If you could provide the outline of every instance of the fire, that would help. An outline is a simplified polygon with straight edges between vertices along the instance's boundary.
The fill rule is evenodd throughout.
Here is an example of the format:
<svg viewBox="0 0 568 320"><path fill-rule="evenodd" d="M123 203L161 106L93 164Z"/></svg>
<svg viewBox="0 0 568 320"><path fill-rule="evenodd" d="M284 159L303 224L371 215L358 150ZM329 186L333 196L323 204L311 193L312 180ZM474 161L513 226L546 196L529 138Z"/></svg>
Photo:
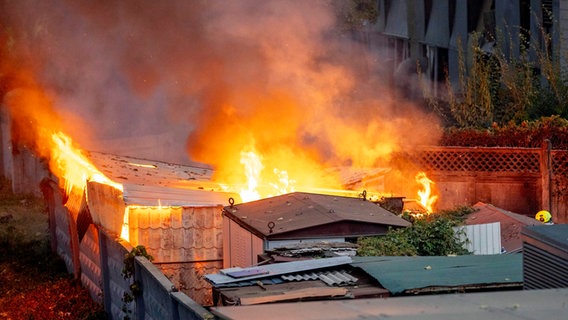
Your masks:
<svg viewBox="0 0 568 320"><path fill-rule="evenodd" d="M426 209L428 213L432 213L434 204L437 200L438 196L432 195L431 185L434 183L432 180L427 177L425 172L419 172L415 178L418 183L424 188L418 191L419 201L422 206Z"/></svg>
<svg viewBox="0 0 568 320"><path fill-rule="evenodd" d="M87 181L94 181L109 185L119 190L123 190L122 185L111 180L98 170L79 149L73 146L71 138L60 132L52 133L51 140L54 143L51 149L50 168L59 178L62 178L66 194L69 194L74 187L84 191Z"/></svg>
<svg viewBox="0 0 568 320"><path fill-rule="evenodd" d="M283 194L294 191L293 185L294 181L289 179L287 171L276 168L272 170L273 176L266 182L262 174L265 167L263 163L263 157L258 153L254 147L249 147L248 150L241 151L241 155L240 162L243 166L246 179L245 187L239 190L239 194L243 202L247 202L256 200L270 196Z"/></svg>
<svg viewBox="0 0 568 320"><path fill-rule="evenodd" d="M240 193L242 201L246 202L255 200L260 199L260 195L257 189L259 182L260 178L260 174L264 167L262 164L262 158L258 154L253 151L241 151L241 157L240 162L244 167L244 172L247 179L246 188L242 189Z"/></svg>

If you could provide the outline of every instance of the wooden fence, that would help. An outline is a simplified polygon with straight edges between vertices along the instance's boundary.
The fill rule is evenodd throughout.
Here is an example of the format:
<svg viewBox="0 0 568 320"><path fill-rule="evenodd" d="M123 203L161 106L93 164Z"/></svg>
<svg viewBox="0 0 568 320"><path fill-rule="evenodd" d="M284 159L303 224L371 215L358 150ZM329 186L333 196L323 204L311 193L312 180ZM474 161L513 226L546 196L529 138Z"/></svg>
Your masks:
<svg viewBox="0 0 568 320"><path fill-rule="evenodd" d="M552 150L551 146L546 140L541 148L515 148L425 147L404 156L405 166L412 165L414 170L423 170L435 183L434 187L439 196L438 209L451 209L461 205L472 205L479 201L492 204L507 210L533 217L539 210L549 210L555 223L567 223L568 185L568 150Z"/></svg>

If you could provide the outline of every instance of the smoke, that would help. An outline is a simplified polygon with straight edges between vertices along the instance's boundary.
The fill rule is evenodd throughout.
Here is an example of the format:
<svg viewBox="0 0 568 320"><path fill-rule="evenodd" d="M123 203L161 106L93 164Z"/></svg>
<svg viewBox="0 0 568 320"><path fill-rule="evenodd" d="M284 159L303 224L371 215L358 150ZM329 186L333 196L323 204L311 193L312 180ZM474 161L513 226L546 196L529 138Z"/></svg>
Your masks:
<svg viewBox="0 0 568 320"><path fill-rule="evenodd" d="M239 165L240 152L251 147L265 155L265 160L273 163L291 153L296 160L333 165L374 166L397 150L413 145L434 143L438 137L436 120L394 94L385 83L388 78L388 69L378 51L370 51L361 44L338 32L336 15L330 1L301 1L285 0L263 1L64 1L5 0L1 2L2 12L3 56L10 56L10 66L4 65L1 71L5 82L24 68L35 75L35 84L49 97L50 107L60 116L63 129L88 149L176 162L197 161L209 164L224 172ZM27 104L21 107L37 111L37 106ZM15 87L26 86L16 80Z"/></svg>

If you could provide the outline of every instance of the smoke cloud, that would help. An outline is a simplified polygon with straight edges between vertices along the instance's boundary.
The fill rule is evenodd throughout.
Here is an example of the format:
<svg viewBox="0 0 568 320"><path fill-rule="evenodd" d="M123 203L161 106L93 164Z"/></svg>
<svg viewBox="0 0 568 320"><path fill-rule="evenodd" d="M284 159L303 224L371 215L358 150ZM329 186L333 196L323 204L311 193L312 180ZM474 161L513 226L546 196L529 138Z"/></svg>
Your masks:
<svg viewBox="0 0 568 320"><path fill-rule="evenodd" d="M240 152L245 148L253 148L265 155L266 166L276 166L276 161L292 153L295 159L328 165L377 166L394 151L414 145L435 143L438 136L436 120L393 92L387 84L391 69L379 50L369 50L360 42L338 32L336 15L330 1L251 1L74 1L1 0L2 37L4 61L0 76L9 89L5 96L18 96L17 89L30 87L30 81L20 81L23 69L33 75L33 88L40 88L49 101L50 108L61 120L60 126L86 149L177 162L196 161L209 164L228 175L231 168L239 165ZM40 112L37 105L23 104L29 113Z"/></svg>

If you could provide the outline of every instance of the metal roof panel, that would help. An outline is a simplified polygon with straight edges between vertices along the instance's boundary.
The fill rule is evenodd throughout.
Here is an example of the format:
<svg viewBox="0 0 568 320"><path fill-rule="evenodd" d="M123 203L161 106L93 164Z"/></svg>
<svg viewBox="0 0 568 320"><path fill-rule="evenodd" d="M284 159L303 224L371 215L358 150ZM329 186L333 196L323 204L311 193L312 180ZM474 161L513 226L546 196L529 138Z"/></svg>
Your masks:
<svg viewBox="0 0 568 320"><path fill-rule="evenodd" d="M394 295L409 291L431 287L455 287L477 285L481 287L491 285L503 286L522 284L523 279L522 268L522 255L464 255L460 256L382 257L353 257L352 266L359 267L377 280Z"/></svg>
<svg viewBox="0 0 568 320"><path fill-rule="evenodd" d="M204 275L206 280L207 280L215 286L223 286L241 282L255 280L263 278L274 278L272 277L288 274L296 274L305 271L348 264L352 261L350 257L341 256L343 257L324 258L313 260L309 260L297 261L259 266L246 268L232 268L220 270L221 273ZM236 271L251 271L251 276L235 277L228 275Z"/></svg>

